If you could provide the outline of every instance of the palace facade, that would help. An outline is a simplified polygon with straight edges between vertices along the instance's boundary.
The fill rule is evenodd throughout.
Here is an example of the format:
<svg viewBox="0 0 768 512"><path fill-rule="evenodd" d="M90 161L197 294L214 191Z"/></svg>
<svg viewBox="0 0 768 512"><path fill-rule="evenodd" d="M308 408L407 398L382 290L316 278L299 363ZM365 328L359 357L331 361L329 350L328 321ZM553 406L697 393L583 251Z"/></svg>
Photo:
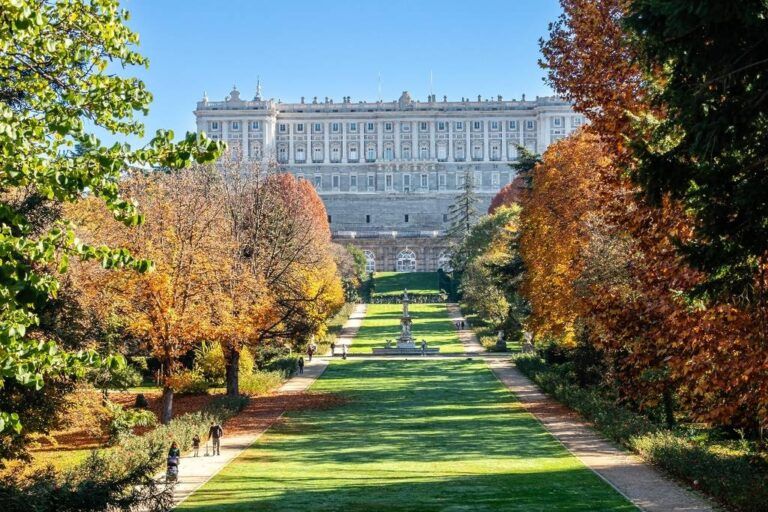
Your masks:
<svg viewBox="0 0 768 512"><path fill-rule="evenodd" d="M328 98L288 103L262 98L259 87L253 100L243 100L235 87L224 101L210 101L205 96L195 110L198 130L217 140L224 140L237 158L266 162L275 160L281 169L312 182L325 204L334 239L341 243L353 243L365 251L370 271L432 271L449 265L445 232L450 226L449 210L468 172L472 174L479 202L478 209L484 212L495 193L515 177L509 164L516 161L520 145L538 154L585 123L582 116L574 113L569 103L556 97L505 100L501 97L452 100L429 95L427 101L417 101L404 91L397 101L354 102L347 96L339 103Z"/></svg>

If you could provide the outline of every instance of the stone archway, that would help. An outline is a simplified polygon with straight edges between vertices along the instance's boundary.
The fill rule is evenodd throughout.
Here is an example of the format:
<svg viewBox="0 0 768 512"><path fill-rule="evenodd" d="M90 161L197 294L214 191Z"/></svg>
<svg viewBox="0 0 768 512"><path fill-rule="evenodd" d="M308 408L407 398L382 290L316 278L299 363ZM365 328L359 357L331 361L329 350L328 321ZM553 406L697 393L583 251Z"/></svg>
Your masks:
<svg viewBox="0 0 768 512"><path fill-rule="evenodd" d="M412 272L416 271L417 261L415 253L407 247L405 249L400 251L397 256L396 263L396 272Z"/></svg>

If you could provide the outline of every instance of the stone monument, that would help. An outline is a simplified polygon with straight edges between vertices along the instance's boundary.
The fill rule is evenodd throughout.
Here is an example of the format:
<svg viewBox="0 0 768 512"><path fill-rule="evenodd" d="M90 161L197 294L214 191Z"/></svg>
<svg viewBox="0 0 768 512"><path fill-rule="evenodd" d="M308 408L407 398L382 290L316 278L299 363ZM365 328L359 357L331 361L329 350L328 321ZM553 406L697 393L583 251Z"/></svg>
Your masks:
<svg viewBox="0 0 768 512"><path fill-rule="evenodd" d="M402 298L402 308L403 310L400 321L401 327L401 334L397 341L397 348L404 349L410 349L415 348L415 343L411 332L412 326L412 320L409 313L409 305L410 301L407 289L405 289Z"/></svg>

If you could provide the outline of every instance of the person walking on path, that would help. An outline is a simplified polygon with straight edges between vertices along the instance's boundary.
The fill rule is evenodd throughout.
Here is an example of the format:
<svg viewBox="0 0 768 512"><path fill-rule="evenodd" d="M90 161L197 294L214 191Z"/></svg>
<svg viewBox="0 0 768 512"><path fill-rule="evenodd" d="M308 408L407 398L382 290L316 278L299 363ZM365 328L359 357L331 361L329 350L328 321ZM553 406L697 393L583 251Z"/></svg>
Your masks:
<svg viewBox="0 0 768 512"><path fill-rule="evenodd" d="M298 371L299 375L302 375L304 372L304 365L305 365L303 357L300 356L297 361Z"/></svg>
<svg viewBox="0 0 768 512"><path fill-rule="evenodd" d="M308 344L307 351L308 361L311 362L312 360L313 352L314 354L313 346L311 343L309 346Z"/></svg>
<svg viewBox="0 0 768 512"><path fill-rule="evenodd" d="M342 344L342 357L345 361L347 358L347 346L346 344Z"/></svg>
<svg viewBox="0 0 768 512"><path fill-rule="evenodd" d="M427 343L425 339L422 339L421 344L421 354L422 356L426 356Z"/></svg>
<svg viewBox="0 0 768 512"><path fill-rule="evenodd" d="M201 440L199 435L195 434L192 441L193 451L193 455L194 457L198 457L199 453L200 443Z"/></svg>
<svg viewBox="0 0 768 512"><path fill-rule="evenodd" d="M335 354L335 342L331 342L330 344L331 354L332 358Z"/></svg>
<svg viewBox="0 0 768 512"><path fill-rule="evenodd" d="M211 422L209 430L208 439L212 439L212 455L220 455L220 440L223 435L223 430L221 426L217 423Z"/></svg>
<svg viewBox="0 0 768 512"><path fill-rule="evenodd" d="M166 480L170 482L174 482L178 479L180 456L180 450L176 441L173 441L169 450L167 460Z"/></svg>
<svg viewBox="0 0 768 512"><path fill-rule="evenodd" d="M460 328L462 331L465 327L465 322L466 321L462 320L460 322Z"/></svg>

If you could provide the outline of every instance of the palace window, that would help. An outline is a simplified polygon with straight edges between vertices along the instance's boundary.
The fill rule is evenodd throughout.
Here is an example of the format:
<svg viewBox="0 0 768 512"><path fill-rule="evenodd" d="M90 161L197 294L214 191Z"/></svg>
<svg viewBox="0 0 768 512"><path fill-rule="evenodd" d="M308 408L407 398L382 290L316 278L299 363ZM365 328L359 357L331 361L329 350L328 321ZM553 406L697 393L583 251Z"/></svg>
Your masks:
<svg viewBox="0 0 768 512"><path fill-rule="evenodd" d="M490 151L490 156L491 160L497 161L501 159L501 150L499 142L495 142L491 144Z"/></svg>
<svg viewBox="0 0 768 512"><path fill-rule="evenodd" d="M281 163L287 163L288 160L287 155L287 148L284 146L282 146L278 148L278 161Z"/></svg>
<svg viewBox="0 0 768 512"><path fill-rule="evenodd" d="M240 123L236 121L232 121L234 122L231 122L231 128L233 131L237 131L240 130Z"/></svg>
<svg viewBox="0 0 768 512"><path fill-rule="evenodd" d="M491 130L494 131L498 131L499 129L499 122L497 121L493 121L489 124L491 124Z"/></svg>
<svg viewBox="0 0 768 512"><path fill-rule="evenodd" d="M376 271L376 266L375 257L374 253L368 250L365 250L364 253L366 263L365 268L366 273L372 273Z"/></svg>
<svg viewBox="0 0 768 512"><path fill-rule="evenodd" d="M461 161L465 160L465 149L463 144L457 144L455 148L455 154L454 156L456 161Z"/></svg>
<svg viewBox="0 0 768 512"><path fill-rule="evenodd" d="M367 187L369 191L373 191L375 188L375 176L371 174L367 176Z"/></svg>
<svg viewBox="0 0 768 512"><path fill-rule="evenodd" d="M473 130L476 131L480 131L482 128L482 122L480 121L474 121L473 124Z"/></svg>
<svg viewBox="0 0 768 512"><path fill-rule="evenodd" d="M447 144L443 143L439 143L437 146L437 159L442 162L447 160Z"/></svg>
<svg viewBox="0 0 768 512"><path fill-rule="evenodd" d="M353 174L351 174L349 180L350 178L350 190L356 191L357 189L357 175Z"/></svg>
<svg viewBox="0 0 768 512"><path fill-rule="evenodd" d="M339 190L340 184L340 179L339 175L333 175L332 178L332 186L333 190Z"/></svg>
<svg viewBox="0 0 768 512"><path fill-rule="evenodd" d="M352 122L354 123L348 123L348 131L351 132L357 132L357 123Z"/></svg>
<svg viewBox="0 0 768 512"><path fill-rule="evenodd" d="M517 121L509 121L508 124L508 130L513 131L519 130L518 129L518 125Z"/></svg>
<svg viewBox="0 0 768 512"><path fill-rule="evenodd" d="M437 123L437 130L440 131L445 131L446 129L446 123L442 121L441 121Z"/></svg>
<svg viewBox="0 0 768 512"><path fill-rule="evenodd" d="M296 148L295 153L295 158L296 162L301 163L305 162L306 160L305 148L301 146Z"/></svg>
<svg viewBox="0 0 768 512"><path fill-rule="evenodd" d="M500 176L498 172L493 172L491 176L491 184L494 188L499 186Z"/></svg>
<svg viewBox="0 0 768 512"><path fill-rule="evenodd" d="M357 162L359 158L358 151L358 147L355 145L349 147L349 161L353 162Z"/></svg>
<svg viewBox="0 0 768 512"><path fill-rule="evenodd" d="M280 133L287 133L287 124L283 123L280 123L278 128Z"/></svg>
<svg viewBox="0 0 768 512"><path fill-rule="evenodd" d="M376 159L376 150L375 146L369 146L367 149L367 155L366 160L369 162L374 162Z"/></svg>
<svg viewBox="0 0 768 512"><path fill-rule="evenodd" d="M304 131L304 124L302 123L298 124L296 124L296 132L299 133L303 133Z"/></svg>
<svg viewBox="0 0 768 512"><path fill-rule="evenodd" d="M420 155L420 159L425 160L429 159L429 146L427 145L421 145L419 149Z"/></svg>
<svg viewBox="0 0 768 512"><path fill-rule="evenodd" d="M529 120L527 121L526 122L526 129L529 130L533 130L535 125L533 120Z"/></svg>
<svg viewBox="0 0 768 512"><path fill-rule="evenodd" d="M513 143L509 143L508 145L507 158L510 160L516 159L518 155L516 154L518 153L517 144Z"/></svg>
<svg viewBox="0 0 768 512"><path fill-rule="evenodd" d="M439 187L440 189L444 189L446 186L446 175L444 174L440 174L438 178L439 182Z"/></svg>
<svg viewBox="0 0 768 512"><path fill-rule="evenodd" d="M449 220L449 215L447 213L443 213L443 222L448 222Z"/></svg>
<svg viewBox="0 0 768 512"><path fill-rule="evenodd" d="M401 131L404 132L410 132L411 128L411 126L409 122L402 122L401 125Z"/></svg>
<svg viewBox="0 0 768 512"><path fill-rule="evenodd" d="M428 175L426 174L421 174L420 179L421 177L421 188L424 189L428 188Z"/></svg>
<svg viewBox="0 0 768 512"><path fill-rule="evenodd" d="M404 145L402 148L402 158L405 160L410 160L411 158L411 146L409 145Z"/></svg>
<svg viewBox="0 0 768 512"><path fill-rule="evenodd" d="M411 176L410 174L407 174L403 175L403 191L406 192L410 192L411 186Z"/></svg>
<svg viewBox="0 0 768 512"><path fill-rule="evenodd" d="M219 129L219 123L214 121L209 123L210 129L212 131L218 131Z"/></svg>
<svg viewBox="0 0 768 512"><path fill-rule="evenodd" d="M260 129L260 122L258 121L252 121L251 124L251 129L255 131L261 130Z"/></svg>
<svg viewBox="0 0 768 512"><path fill-rule="evenodd" d="M366 223L370 223L371 221L371 216L370 214L366 214L365 219Z"/></svg>
<svg viewBox="0 0 768 512"><path fill-rule="evenodd" d="M331 162L336 163L340 162L341 158L341 151L339 146L333 146L331 149Z"/></svg>
<svg viewBox="0 0 768 512"><path fill-rule="evenodd" d="M394 159L394 152L392 147L387 145L384 149L384 159L388 161L390 161Z"/></svg>
<svg viewBox="0 0 768 512"><path fill-rule="evenodd" d="M327 221L329 224L332 223L332 217L331 215L327 215Z"/></svg>
<svg viewBox="0 0 768 512"><path fill-rule="evenodd" d="M420 122L420 131L424 132L428 131L428 123L426 122Z"/></svg>
<svg viewBox="0 0 768 512"><path fill-rule="evenodd" d="M407 223L409 222L409 214L404 214L404 222Z"/></svg>
<svg viewBox="0 0 768 512"><path fill-rule="evenodd" d="M314 177L314 185L316 189L320 190L322 185L322 179L321 175L317 174Z"/></svg>
<svg viewBox="0 0 768 512"><path fill-rule="evenodd" d="M387 122L384 124L384 128L386 132L392 132L393 130L393 125L391 122Z"/></svg>
<svg viewBox="0 0 768 512"><path fill-rule="evenodd" d="M331 129L333 133L338 133L340 130L340 123L335 122L337 123L331 123Z"/></svg>
<svg viewBox="0 0 768 512"><path fill-rule="evenodd" d="M320 146L314 146L312 152L313 150L312 158L314 163L319 163L323 162L323 148Z"/></svg>
<svg viewBox="0 0 768 512"><path fill-rule="evenodd" d="M374 123L370 122L368 123L367 124L366 131L370 133L375 131L375 127Z"/></svg>
<svg viewBox="0 0 768 512"><path fill-rule="evenodd" d="M474 144L472 150L472 159L477 161L478 160L482 160L483 158L483 146L480 144Z"/></svg>
<svg viewBox="0 0 768 512"><path fill-rule="evenodd" d="M413 272L416 270L417 262L415 253L411 250L407 248L398 253L396 263L396 270L399 272Z"/></svg>
<svg viewBox="0 0 768 512"><path fill-rule="evenodd" d="M572 118L572 126L575 127L579 127L583 124L584 120L585 119L581 116L576 116Z"/></svg>
<svg viewBox="0 0 768 512"><path fill-rule="evenodd" d="M455 130L459 131L463 131L464 129L464 123L460 121L455 123Z"/></svg>
<svg viewBox="0 0 768 512"><path fill-rule="evenodd" d="M385 177L385 190L392 190L393 186L393 178L392 174L386 174Z"/></svg>

